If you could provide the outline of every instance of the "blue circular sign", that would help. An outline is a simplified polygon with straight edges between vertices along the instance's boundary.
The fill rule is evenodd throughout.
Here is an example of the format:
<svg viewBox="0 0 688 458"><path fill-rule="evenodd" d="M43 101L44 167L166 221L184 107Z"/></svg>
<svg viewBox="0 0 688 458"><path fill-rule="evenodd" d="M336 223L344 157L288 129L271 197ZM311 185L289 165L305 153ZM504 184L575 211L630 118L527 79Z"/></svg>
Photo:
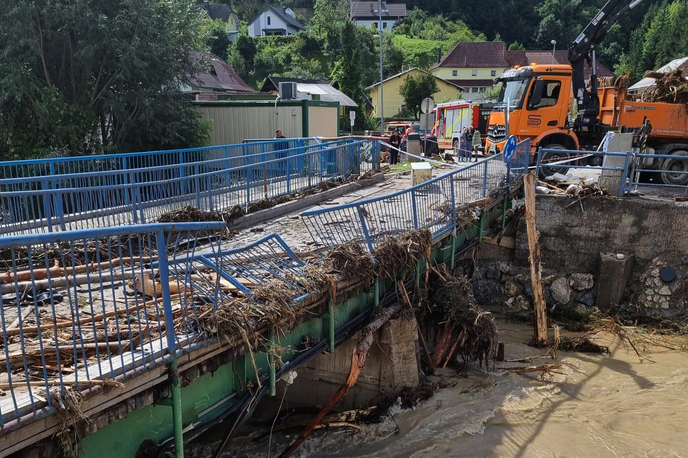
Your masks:
<svg viewBox="0 0 688 458"><path fill-rule="evenodd" d="M505 163L508 164L510 163L516 150L518 141L516 136L512 134L508 139L505 144L504 148L503 157Z"/></svg>

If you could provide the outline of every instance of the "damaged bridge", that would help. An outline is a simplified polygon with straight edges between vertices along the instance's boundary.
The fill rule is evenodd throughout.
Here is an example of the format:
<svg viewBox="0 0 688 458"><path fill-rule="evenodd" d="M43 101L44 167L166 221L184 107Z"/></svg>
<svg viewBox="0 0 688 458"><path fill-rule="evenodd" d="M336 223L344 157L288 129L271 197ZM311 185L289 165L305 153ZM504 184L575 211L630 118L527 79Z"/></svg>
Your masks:
<svg viewBox="0 0 688 458"><path fill-rule="evenodd" d="M0 230L2 346L0 388L0 456L79 456L118 457L183 455L184 443L222 421L235 429L250 416L261 397L276 395L277 381L311 365L320 354L337 360L342 345L349 345L342 358L350 360L350 338L379 318L380 310L399 303L399 293L413 292L434 265L451 265L482 238L505 229L528 162L529 144L522 142L508 165L499 154L467 166L436 170L437 177L412 187L408 178L380 172L380 144L373 140L348 140L284 139L198 149L18 162L0 164ZM377 380L395 387L401 375L399 366ZM389 346L403 327L387 333Z"/></svg>

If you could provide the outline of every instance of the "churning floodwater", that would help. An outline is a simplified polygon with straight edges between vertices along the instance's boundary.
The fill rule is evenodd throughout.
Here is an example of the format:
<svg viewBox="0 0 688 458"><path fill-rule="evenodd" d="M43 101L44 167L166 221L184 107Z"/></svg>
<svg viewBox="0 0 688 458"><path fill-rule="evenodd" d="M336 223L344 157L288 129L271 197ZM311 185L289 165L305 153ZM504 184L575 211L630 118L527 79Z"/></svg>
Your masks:
<svg viewBox="0 0 688 458"><path fill-rule="evenodd" d="M623 347L617 340L607 337L596 342L610 346L611 354L559 353L563 367L543 380L535 373L522 375L501 371L499 362L494 372L486 373L476 370L462 376L447 370L432 378L449 386L436 392L434 396L411 410L392 407L390 416L381 423L366 425L360 431L342 430L314 433L293 456L342 458L349 457L389 458L396 457L535 457L539 458L560 457L641 457L645 458L688 457L688 353L655 346L640 357ZM257 431L251 435L232 439L222 457L276 457L296 437L296 433L266 435ZM528 338L530 330L523 326L500 323L501 339L506 342L507 359L521 358L528 355L539 355L538 351L523 344ZM196 445L189 456L206 458L215 450L217 442ZM491 387L469 389L475 382L489 378ZM535 359L532 364L552 363L552 359ZM268 452L269 441L273 453Z"/></svg>

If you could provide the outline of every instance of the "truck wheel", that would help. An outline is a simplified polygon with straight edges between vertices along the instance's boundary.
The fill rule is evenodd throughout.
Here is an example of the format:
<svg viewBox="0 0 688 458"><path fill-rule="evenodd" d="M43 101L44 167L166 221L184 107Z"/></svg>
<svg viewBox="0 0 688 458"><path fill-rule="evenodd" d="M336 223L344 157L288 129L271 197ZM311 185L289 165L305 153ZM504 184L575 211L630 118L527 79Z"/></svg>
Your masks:
<svg viewBox="0 0 688 458"><path fill-rule="evenodd" d="M541 159L541 165L539 171L539 175L540 179L545 179L546 177L554 175L555 173L566 174L568 169L562 167L552 166L547 166L546 163L555 162L566 159L567 155L554 152L547 152ZM567 149L563 145L555 144L552 144L542 147L546 149L558 149L563 150Z"/></svg>
<svg viewBox="0 0 688 458"><path fill-rule="evenodd" d="M667 158L663 160L661 168L664 173L661 173L661 178L664 184L684 186L688 184L688 173L667 173L670 172L688 172L688 158L680 159ZM684 150L673 150L669 154L677 156L688 156L688 151Z"/></svg>

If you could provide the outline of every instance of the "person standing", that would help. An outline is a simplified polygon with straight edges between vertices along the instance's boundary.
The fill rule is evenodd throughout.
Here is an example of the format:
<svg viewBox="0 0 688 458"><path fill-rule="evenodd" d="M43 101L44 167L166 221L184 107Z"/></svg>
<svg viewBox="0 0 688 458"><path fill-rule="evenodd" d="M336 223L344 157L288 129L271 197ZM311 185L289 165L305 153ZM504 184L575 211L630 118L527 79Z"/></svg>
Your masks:
<svg viewBox="0 0 688 458"><path fill-rule="evenodd" d="M389 160L389 164L392 165L399 163L399 150L401 143L401 138L398 132L395 128L391 134L389 142L391 146Z"/></svg>
<svg viewBox="0 0 688 458"><path fill-rule="evenodd" d="M463 128L461 135L459 139L459 157L463 162L468 157L470 161L470 154L468 150L469 149L468 142L468 128Z"/></svg>
<svg viewBox="0 0 688 458"><path fill-rule="evenodd" d="M475 130L472 137L472 150L475 155L475 160L477 163L478 159L479 149L482 145L482 141L481 134L479 130Z"/></svg>

